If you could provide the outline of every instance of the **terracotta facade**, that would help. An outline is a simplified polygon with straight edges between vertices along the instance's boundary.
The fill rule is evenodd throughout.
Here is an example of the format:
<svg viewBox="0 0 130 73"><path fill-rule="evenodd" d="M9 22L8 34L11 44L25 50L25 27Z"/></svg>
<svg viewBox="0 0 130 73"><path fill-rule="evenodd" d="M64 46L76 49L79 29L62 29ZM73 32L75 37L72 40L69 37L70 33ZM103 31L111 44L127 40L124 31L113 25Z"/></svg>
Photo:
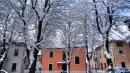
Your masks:
<svg viewBox="0 0 130 73"><path fill-rule="evenodd" d="M111 53L112 56L112 60L114 68L115 67L125 67L130 69L130 44L127 42L119 40L113 40L109 42L109 44L110 50L112 54ZM105 57L103 51L103 47L101 46L96 48L97 52L97 62L95 67L94 62L91 62L92 66L95 68L96 67L98 69L102 70L106 70L107 69L107 65Z"/></svg>
<svg viewBox="0 0 130 73"><path fill-rule="evenodd" d="M66 62L67 59L66 50L62 48L60 49L42 49L42 71L59 71L63 70L66 71L67 67L67 60ZM73 48L73 49L71 53L71 57L70 68L69 67L70 71L86 71L87 67L86 69L86 60L85 49L83 48ZM76 61L78 58L78 60L76 65Z"/></svg>

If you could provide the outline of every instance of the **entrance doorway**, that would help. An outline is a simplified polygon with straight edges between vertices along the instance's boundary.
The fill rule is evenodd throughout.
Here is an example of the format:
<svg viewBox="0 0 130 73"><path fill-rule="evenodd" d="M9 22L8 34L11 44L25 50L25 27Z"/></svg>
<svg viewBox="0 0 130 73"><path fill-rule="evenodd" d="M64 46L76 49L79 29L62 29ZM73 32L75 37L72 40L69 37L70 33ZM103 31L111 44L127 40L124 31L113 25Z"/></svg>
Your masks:
<svg viewBox="0 0 130 73"><path fill-rule="evenodd" d="M103 64L101 62L101 70L103 70Z"/></svg>
<svg viewBox="0 0 130 73"><path fill-rule="evenodd" d="M67 64L62 64L62 69L64 73L67 71Z"/></svg>
<svg viewBox="0 0 130 73"><path fill-rule="evenodd" d="M125 67L125 62L121 62L121 66L125 68L126 66Z"/></svg>

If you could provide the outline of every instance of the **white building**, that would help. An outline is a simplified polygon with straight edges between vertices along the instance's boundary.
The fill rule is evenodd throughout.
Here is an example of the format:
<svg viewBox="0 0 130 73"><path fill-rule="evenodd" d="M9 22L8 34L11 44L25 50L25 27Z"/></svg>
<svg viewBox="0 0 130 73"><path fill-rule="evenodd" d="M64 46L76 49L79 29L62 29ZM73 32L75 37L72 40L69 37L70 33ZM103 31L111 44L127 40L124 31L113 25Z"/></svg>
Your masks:
<svg viewBox="0 0 130 73"><path fill-rule="evenodd" d="M9 49L7 57L7 60L4 64L3 69L9 73L24 73L24 69L25 71L28 67L28 59L26 53L26 47L24 43L20 42L12 42Z"/></svg>

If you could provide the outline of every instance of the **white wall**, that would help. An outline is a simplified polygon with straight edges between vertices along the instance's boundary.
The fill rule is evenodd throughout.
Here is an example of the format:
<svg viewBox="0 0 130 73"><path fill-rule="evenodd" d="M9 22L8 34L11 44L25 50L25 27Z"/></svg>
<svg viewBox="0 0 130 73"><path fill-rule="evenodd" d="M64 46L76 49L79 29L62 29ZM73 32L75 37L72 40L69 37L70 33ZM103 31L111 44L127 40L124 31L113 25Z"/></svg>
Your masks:
<svg viewBox="0 0 130 73"><path fill-rule="evenodd" d="M3 69L10 73L23 73L22 70L23 72L22 65L24 65L23 62L24 58L24 54L25 50L24 52L25 48L24 45L17 45L17 46L13 44L11 44L7 57L7 60L4 64L4 65ZM12 63L16 63L17 64L16 69L16 71L12 71ZM14 51L15 49L19 49L19 51L18 56L14 56Z"/></svg>

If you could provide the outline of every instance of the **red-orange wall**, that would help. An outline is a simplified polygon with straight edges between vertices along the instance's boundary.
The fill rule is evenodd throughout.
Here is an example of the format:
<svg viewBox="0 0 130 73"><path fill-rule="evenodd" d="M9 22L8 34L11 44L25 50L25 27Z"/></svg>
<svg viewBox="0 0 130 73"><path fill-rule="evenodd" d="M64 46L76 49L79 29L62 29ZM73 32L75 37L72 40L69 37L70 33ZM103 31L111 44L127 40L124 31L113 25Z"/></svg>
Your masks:
<svg viewBox="0 0 130 73"><path fill-rule="evenodd" d="M72 58L70 66L70 71L85 71L86 69L86 63L85 65L86 61L85 54L85 49L83 48L79 49L78 47L76 50L75 48L72 52ZM75 64L75 56L79 56L80 58L80 64Z"/></svg>
<svg viewBox="0 0 130 73"><path fill-rule="evenodd" d="M64 49L43 49L42 52L42 71L48 71L48 64L53 64L53 71L60 71L61 69L61 64L56 63L58 62L62 62L62 52L66 50ZM72 52L72 59L70 65L70 71L85 71L86 69L86 62L85 53L85 49L83 48L74 48ZM80 58L80 64L75 64L75 56L79 56ZM50 59L49 54L52 50L53 54L53 58L51 58Z"/></svg>
<svg viewBox="0 0 130 73"><path fill-rule="evenodd" d="M44 49L42 52L42 70L47 71L48 71L48 64L53 64L53 69L51 70L58 71L60 70L60 67L58 63L56 62L61 62L62 60L62 50L60 49ZM53 57L51 58L50 59L49 54L52 50L53 54Z"/></svg>

